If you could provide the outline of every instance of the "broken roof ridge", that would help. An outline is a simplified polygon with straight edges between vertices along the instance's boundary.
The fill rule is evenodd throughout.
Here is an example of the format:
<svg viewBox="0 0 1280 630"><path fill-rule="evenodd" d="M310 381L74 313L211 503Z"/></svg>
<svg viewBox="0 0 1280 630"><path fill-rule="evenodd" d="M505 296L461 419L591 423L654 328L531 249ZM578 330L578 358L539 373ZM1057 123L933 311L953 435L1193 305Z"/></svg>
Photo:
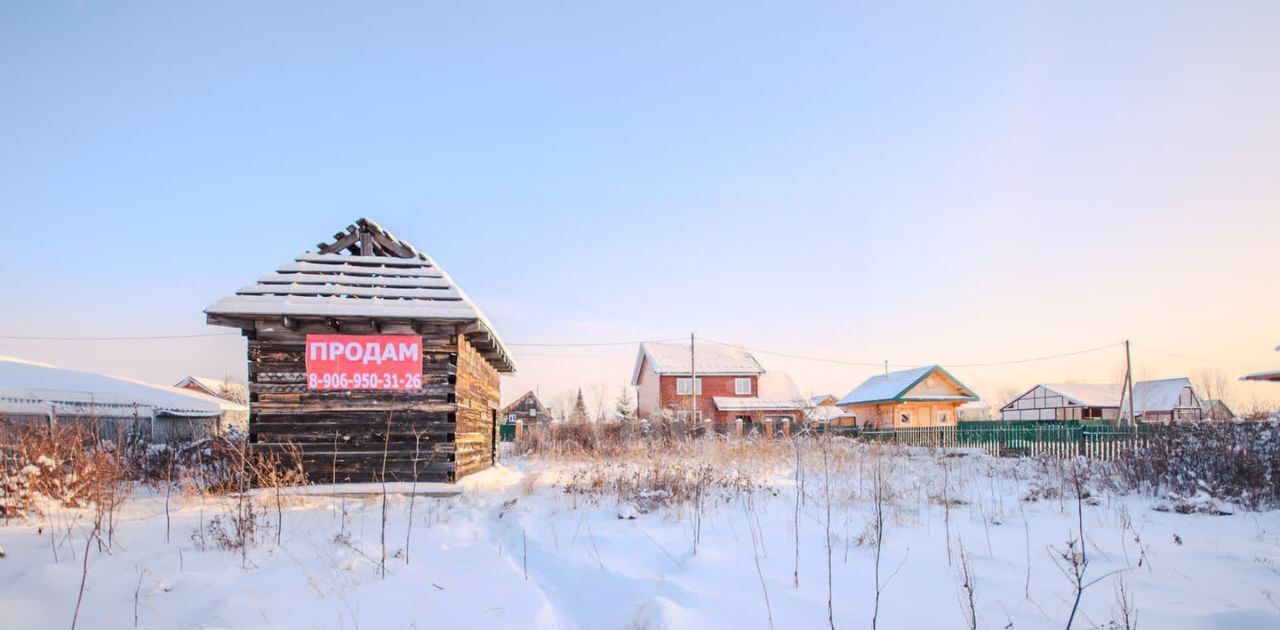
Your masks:
<svg viewBox="0 0 1280 630"><path fill-rule="evenodd" d="M236 325L235 320L271 317L363 318L390 320L477 322L475 333L487 336L495 347L496 356L485 359L501 372L515 372L514 361L490 320L443 268L432 259L367 217L362 217L334 236L333 243L320 243L314 251L308 251L277 267L274 272L259 277L256 283L243 287L206 308L210 323L217 325Z"/></svg>

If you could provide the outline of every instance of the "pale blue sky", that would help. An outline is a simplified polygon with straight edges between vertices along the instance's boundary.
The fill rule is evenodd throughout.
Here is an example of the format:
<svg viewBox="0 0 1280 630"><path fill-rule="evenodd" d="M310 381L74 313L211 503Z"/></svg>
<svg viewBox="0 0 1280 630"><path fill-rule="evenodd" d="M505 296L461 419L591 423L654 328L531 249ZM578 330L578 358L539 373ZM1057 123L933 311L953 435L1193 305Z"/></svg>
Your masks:
<svg viewBox="0 0 1280 630"><path fill-rule="evenodd" d="M607 341L698 334L786 352L898 363L991 361L1074 350L1125 339L1208 360L1230 375L1280 365L1276 235L1280 226L1280 4L1272 2L982 3L485 3L49 3L0 3L0 208L6 228L0 325L6 335L118 335L204 332L202 308L366 214L440 260L512 341ZM132 344L0 343L0 352L155 380L243 371L242 341L232 338ZM634 348L605 351L517 350L522 373L503 386L510 397L536 385L554 394L576 383L616 389L625 382ZM958 371L988 394L1040 380L1107 380L1117 357L1093 360ZM850 390L869 370L782 361L804 390ZM1139 364L1151 376L1191 374L1203 364L1147 352ZM1280 395L1239 385L1237 398Z"/></svg>

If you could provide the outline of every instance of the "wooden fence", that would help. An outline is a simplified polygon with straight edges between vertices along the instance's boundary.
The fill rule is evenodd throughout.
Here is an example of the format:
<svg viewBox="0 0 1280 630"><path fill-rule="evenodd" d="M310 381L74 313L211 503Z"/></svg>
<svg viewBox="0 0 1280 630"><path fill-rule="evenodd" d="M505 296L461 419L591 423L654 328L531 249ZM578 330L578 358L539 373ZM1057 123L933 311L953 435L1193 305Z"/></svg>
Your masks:
<svg viewBox="0 0 1280 630"><path fill-rule="evenodd" d="M1083 456L1101 459L1112 459L1125 452L1146 446L1149 438L1149 431L1141 426L1135 428L1087 424L1076 422L961 422L957 426L859 431L855 435L862 439L911 446L982 449L992 456L1033 456L1070 457Z"/></svg>

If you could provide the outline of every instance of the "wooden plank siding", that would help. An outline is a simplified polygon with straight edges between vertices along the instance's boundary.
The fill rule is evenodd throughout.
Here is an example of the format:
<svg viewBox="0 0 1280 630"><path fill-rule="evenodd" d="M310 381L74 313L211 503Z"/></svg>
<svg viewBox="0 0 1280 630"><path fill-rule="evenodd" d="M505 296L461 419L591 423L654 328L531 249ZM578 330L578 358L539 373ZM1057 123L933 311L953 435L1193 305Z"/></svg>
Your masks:
<svg viewBox="0 0 1280 630"><path fill-rule="evenodd" d="M498 373L456 328L448 332L432 330L423 335L423 389L414 391L309 391L306 386L305 337L303 331L248 329L248 364L250 399L249 439L253 449L272 450L297 449L308 478L315 483L379 481L385 456L386 481L409 481L416 480L449 482L489 467L493 460L493 423L499 400Z"/></svg>

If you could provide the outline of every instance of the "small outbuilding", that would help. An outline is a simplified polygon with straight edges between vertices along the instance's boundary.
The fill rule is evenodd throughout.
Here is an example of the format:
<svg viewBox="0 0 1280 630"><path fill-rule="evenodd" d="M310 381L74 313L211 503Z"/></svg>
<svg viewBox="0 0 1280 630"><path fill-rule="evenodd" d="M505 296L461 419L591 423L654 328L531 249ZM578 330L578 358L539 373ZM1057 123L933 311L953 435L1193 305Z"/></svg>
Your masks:
<svg viewBox="0 0 1280 630"><path fill-rule="evenodd" d="M296 449L312 482L405 481L452 481L491 466L495 460L500 374L514 372L515 366L491 323L442 268L426 255L372 221L362 218L311 251L301 254L206 309L208 324L239 328L247 340L250 448L268 450Z"/></svg>
<svg viewBox="0 0 1280 630"><path fill-rule="evenodd" d="M841 425L870 429L887 429L950 426L955 426L958 406L980 399L975 393L940 366L933 365L882 374L868 379L841 399L838 404L848 415L841 419Z"/></svg>
<svg viewBox="0 0 1280 630"><path fill-rule="evenodd" d="M1204 418L1200 400L1189 378L1179 377L1175 378L1138 382L1133 385L1133 410L1139 421L1150 424L1167 424L1187 422L1198 422ZM1122 400L1120 410L1122 418L1128 418L1128 400Z"/></svg>
<svg viewBox="0 0 1280 630"><path fill-rule="evenodd" d="M246 385L226 379L217 379L208 377L192 376L187 376L173 386L186 389L233 402L244 404L248 402L248 389Z"/></svg>
<svg viewBox="0 0 1280 630"><path fill-rule="evenodd" d="M1219 399L1207 399L1201 401L1202 416L1204 420L1218 422L1228 422L1234 420L1236 416L1226 403Z"/></svg>

